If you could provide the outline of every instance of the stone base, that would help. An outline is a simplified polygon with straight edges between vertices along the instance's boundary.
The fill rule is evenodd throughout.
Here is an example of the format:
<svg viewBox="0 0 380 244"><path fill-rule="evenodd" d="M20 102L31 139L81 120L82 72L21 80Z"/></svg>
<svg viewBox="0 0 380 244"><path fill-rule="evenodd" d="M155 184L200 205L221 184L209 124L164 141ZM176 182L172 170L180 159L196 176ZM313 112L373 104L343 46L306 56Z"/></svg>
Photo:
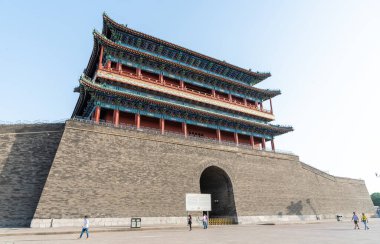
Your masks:
<svg viewBox="0 0 380 244"><path fill-rule="evenodd" d="M327 221L336 220L336 215L271 215L267 216L238 216L238 224L264 224L299 223L304 223L320 221ZM30 228L44 228L67 227L81 227L83 224L83 219L33 219ZM172 225L186 226L187 222L187 217L141 217L141 226L167 225L174 226ZM131 218L90 218L90 227L130 227L131 222ZM193 225L197 226L197 216L193 215ZM351 217L349 216L343 216L343 218L348 219Z"/></svg>
<svg viewBox="0 0 380 244"><path fill-rule="evenodd" d="M83 219L33 219L31 223L31 228L41 228L62 227L81 227L83 224ZM186 217L141 217L141 222L142 226L163 225L186 225ZM107 227L120 226L129 227L131 223L131 218L89 218L91 228L92 227Z"/></svg>

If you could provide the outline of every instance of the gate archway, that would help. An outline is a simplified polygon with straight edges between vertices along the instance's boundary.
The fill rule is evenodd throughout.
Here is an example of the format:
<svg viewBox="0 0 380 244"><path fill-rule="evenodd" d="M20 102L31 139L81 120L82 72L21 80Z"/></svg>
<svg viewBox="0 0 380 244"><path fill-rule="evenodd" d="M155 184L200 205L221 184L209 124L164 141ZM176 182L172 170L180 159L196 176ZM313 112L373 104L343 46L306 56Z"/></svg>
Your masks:
<svg viewBox="0 0 380 244"><path fill-rule="evenodd" d="M210 224L213 224L214 221L216 225L217 224L237 224L237 215L235 203L232 183L230 178L224 170L216 166L210 166L203 171L200 178L200 187L201 193L211 194L211 201L212 211L208 214L210 214Z"/></svg>

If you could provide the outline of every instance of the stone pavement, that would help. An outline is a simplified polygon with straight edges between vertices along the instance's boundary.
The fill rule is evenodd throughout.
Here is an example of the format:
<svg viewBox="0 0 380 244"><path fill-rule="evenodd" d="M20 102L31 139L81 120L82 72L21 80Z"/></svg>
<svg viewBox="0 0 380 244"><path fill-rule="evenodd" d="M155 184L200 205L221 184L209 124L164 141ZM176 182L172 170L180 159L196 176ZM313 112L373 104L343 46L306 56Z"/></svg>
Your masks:
<svg viewBox="0 0 380 244"><path fill-rule="evenodd" d="M353 223L349 221L337 222L323 222L311 224L292 224L270 225L248 225L226 226L211 226L208 230L204 230L197 226L191 232L185 227L175 227L165 228L161 227L149 228L143 228L139 230L131 230L127 228L99 228L93 229L88 240L83 239L81 240L75 239L78 237L80 229L70 228L40 229L0 229L0 244L11 243L78 243L82 242L89 243L110 243L114 244L123 243L139 243L143 244L170 243L176 244L187 243L201 244L210 243L264 243L266 244L279 243L283 244L304 243L308 244L319 243L327 244L332 243L336 244L357 243L363 244L370 243L380 243L380 219L370 219L369 225L371 229L367 231L362 230L353 230Z"/></svg>

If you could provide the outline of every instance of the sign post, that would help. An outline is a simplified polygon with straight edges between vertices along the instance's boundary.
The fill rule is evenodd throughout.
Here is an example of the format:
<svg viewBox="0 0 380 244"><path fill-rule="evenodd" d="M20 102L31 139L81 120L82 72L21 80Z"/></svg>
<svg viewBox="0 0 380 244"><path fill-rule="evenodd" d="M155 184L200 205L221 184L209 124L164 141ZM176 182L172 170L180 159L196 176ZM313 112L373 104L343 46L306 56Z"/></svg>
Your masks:
<svg viewBox="0 0 380 244"><path fill-rule="evenodd" d="M186 196L186 211L211 211L211 194L197 194L187 193Z"/></svg>

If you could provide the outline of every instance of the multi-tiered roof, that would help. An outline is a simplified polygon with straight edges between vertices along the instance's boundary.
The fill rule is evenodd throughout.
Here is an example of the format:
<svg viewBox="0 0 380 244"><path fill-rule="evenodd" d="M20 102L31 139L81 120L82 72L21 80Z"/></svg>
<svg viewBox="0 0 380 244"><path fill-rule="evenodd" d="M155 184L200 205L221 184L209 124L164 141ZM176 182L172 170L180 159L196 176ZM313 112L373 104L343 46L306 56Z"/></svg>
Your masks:
<svg viewBox="0 0 380 244"><path fill-rule="evenodd" d="M253 72L190 50L134 30L117 23L104 14L103 19L103 29L102 33L94 31L94 46L90 60L80 81L80 87L75 90L81 93L73 115L93 119L97 108L104 110L117 111L117 123L124 122L119 120L119 112L130 113L170 121L193 125L195 130L204 128L216 130L218 139L222 140L224 131L250 137L257 139L272 140L274 136L282 134L292 130L293 128L269 124L274 118L271 101L273 97L280 94L280 90L257 89L254 85L269 77L270 73ZM104 111L102 116L98 115L100 119L115 121L115 115L108 115ZM263 109L263 102L270 100L271 110ZM125 119L126 124L132 120Z"/></svg>

